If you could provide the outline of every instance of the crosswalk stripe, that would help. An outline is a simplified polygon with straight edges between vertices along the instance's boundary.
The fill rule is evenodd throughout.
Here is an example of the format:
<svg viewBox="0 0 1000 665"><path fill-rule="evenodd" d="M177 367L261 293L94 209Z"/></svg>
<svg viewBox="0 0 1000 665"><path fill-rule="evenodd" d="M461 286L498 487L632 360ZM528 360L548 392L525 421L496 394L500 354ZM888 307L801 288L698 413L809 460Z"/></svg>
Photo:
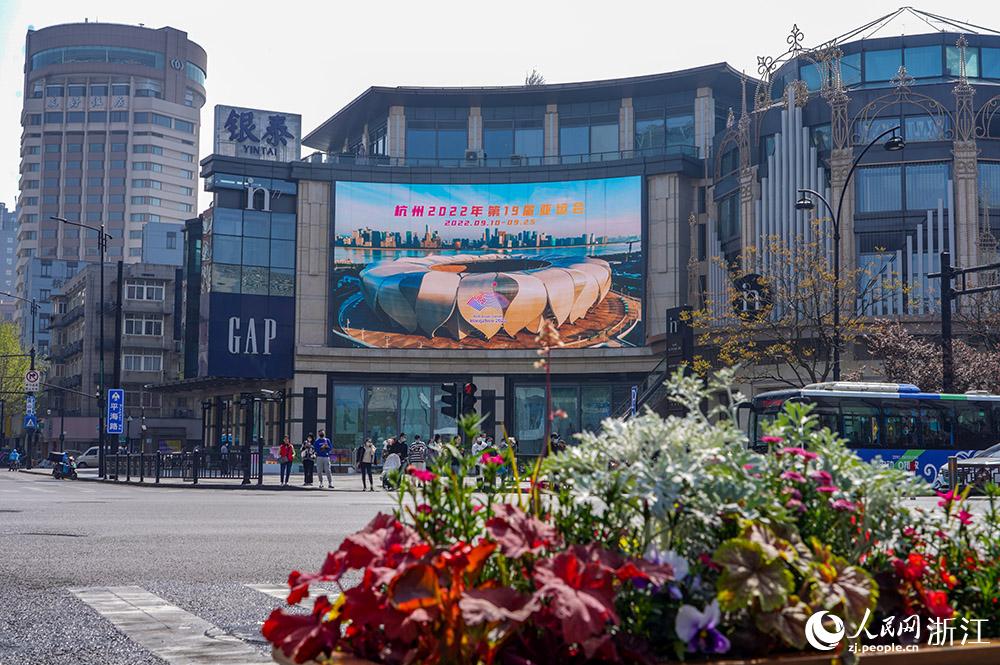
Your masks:
<svg viewBox="0 0 1000 665"><path fill-rule="evenodd" d="M77 597L109 621L130 639L171 665L254 665L271 662L269 658L235 637L223 634L212 624L169 603L163 599L137 586L93 587L68 589Z"/></svg>
<svg viewBox="0 0 1000 665"><path fill-rule="evenodd" d="M279 600L285 603L289 592L288 585L260 584L245 584L245 586ZM320 589L314 589L320 593L310 592L309 596L301 602L299 606L311 609L317 597L325 593L331 602L340 594L337 592Z"/></svg>

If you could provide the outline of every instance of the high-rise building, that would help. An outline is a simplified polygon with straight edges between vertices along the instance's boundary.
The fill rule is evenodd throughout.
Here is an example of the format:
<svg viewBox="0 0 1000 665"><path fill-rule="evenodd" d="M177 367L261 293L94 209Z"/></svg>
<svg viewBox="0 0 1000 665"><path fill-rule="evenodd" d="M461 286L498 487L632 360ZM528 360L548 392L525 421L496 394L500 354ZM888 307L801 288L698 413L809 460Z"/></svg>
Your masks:
<svg viewBox="0 0 1000 665"><path fill-rule="evenodd" d="M18 295L39 301L39 352L48 353L49 338L46 323L51 312L49 294L76 271L78 263L99 261L99 250L94 233L50 219L55 216L93 226L104 224L110 236L106 260L133 263L143 260L144 226L151 222L177 225L178 232L197 207L197 175L200 110L204 104L207 54L181 30L88 22L55 26L27 32L22 122L21 169L15 284ZM28 305L20 304L19 317L25 341L30 329Z"/></svg>
<svg viewBox="0 0 1000 665"><path fill-rule="evenodd" d="M14 293L15 285L14 279L16 256L17 228L17 211L9 209L5 203L0 202L0 246L3 260L0 264L0 292L9 293ZM0 303L13 301L11 297L0 294Z"/></svg>

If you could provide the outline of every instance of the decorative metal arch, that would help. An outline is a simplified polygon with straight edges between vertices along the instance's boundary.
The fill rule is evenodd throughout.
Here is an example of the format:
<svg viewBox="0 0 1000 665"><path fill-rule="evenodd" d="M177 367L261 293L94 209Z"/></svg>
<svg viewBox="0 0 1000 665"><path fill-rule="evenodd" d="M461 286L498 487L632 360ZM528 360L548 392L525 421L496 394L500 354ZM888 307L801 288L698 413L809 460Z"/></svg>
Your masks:
<svg viewBox="0 0 1000 665"><path fill-rule="evenodd" d="M1000 95L996 95L987 100L979 109L975 114L974 134L975 138L992 139L1000 139L1000 132L996 133L992 132L994 118L1000 111ZM998 122L996 127L1000 128L1000 122Z"/></svg>
<svg viewBox="0 0 1000 665"><path fill-rule="evenodd" d="M915 79L907 73L905 66L901 66L894 77L890 81L892 87L890 91L872 100L858 111L853 117L849 128L850 134L850 146L868 142L863 133L887 109L898 106L901 110L904 106L916 107L924 111L932 118L941 140L954 140L954 116L942 103L922 93L915 92L912 88Z"/></svg>

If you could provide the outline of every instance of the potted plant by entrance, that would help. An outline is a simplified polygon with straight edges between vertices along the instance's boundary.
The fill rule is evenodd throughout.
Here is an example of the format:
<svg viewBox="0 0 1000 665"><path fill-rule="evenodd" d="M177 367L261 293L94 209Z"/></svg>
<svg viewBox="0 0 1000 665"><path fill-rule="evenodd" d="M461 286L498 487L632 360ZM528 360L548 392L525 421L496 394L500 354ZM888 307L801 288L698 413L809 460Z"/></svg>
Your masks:
<svg viewBox="0 0 1000 665"><path fill-rule="evenodd" d="M697 407L712 394L727 390L732 376L724 372L709 384L678 375L671 386L688 415L663 419L651 413L624 422L607 420L601 433L580 435L578 445L539 460L524 490L509 450L488 451L474 460L452 444L424 470L410 469L401 475L395 512L377 516L366 528L344 540L315 573L291 572L288 603L298 604L315 584L334 585L336 593L318 596L309 615L275 610L262 627L279 661L488 664L713 662L848 663L981 663L1000 658L1000 512L997 489L991 487L985 513L971 510L964 492L941 494L933 511L909 507L918 482L904 472L862 462L801 405L789 405L772 427L767 455L747 450L733 412L721 406L704 415ZM472 464L484 468L485 493L463 482ZM741 402L731 391L729 405ZM474 421L462 423L470 435Z"/></svg>

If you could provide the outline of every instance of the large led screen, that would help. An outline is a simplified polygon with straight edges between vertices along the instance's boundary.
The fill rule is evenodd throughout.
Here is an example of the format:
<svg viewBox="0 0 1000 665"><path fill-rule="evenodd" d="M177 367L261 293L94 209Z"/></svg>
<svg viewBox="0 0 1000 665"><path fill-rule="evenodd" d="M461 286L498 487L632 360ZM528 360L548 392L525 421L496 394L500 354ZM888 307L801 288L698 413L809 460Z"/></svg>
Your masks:
<svg viewBox="0 0 1000 665"><path fill-rule="evenodd" d="M544 318L554 322L567 348L642 346L643 342L642 301L645 267L642 238L642 178L631 177L538 183L450 185L337 182L335 193L334 263L331 284L331 346L425 349L536 349L536 336Z"/></svg>

